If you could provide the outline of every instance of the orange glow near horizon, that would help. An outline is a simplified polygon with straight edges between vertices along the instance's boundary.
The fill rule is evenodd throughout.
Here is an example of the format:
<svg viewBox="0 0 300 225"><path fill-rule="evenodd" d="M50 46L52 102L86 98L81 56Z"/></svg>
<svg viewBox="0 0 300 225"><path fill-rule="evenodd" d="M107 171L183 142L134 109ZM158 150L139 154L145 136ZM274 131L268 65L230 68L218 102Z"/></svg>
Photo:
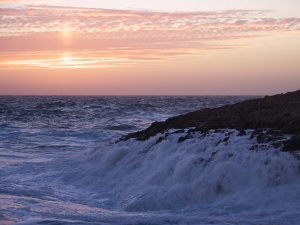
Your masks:
<svg viewBox="0 0 300 225"><path fill-rule="evenodd" d="M261 94L279 91L292 91L300 82L300 67L297 61L300 57L300 17L285 18L272 16L272 12L259 10L231 10L199 12L161 12L130 10L116 10L93 8L61 7L34 4L17 8L2 8L0 20L0 94L107 94L222 94Z"/></svg>

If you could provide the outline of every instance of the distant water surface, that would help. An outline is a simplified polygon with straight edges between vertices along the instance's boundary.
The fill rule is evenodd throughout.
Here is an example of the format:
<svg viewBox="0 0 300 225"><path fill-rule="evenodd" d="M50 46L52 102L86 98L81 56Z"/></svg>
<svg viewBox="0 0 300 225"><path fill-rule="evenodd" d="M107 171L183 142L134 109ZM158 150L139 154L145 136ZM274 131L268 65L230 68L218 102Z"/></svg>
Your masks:
<svg viewBox="0 0 300 225"><path fill-rule="evenodd" d="M127 133L137 131L145 128L155 121L161 121L173 116L204 108L212 108L235 103L252 97L246 96L232 96L228 97L220 96L213 97L205 96L172 97L162 96L113 96L109 97L65 96L0 96L0 134L2 138L0 148L6 150L35 151L43 149L47 151L54 150L78 150L97 143L111 140Z"/></svg>

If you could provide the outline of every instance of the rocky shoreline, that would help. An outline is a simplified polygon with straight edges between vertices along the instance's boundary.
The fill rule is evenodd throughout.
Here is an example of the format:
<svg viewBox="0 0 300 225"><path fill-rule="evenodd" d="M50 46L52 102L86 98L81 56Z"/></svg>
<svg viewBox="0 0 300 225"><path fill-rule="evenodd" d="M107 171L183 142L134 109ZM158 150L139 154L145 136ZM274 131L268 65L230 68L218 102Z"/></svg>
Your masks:
<svg viewBox="0 0 300 225"><path fill-rule="evenodd" d="M285 94L279 94L272 96L265 96L264 98L252 99L231 105L227 105L219 108L209 108L170 118L163 122L153 122L150 127L142 131L134 132L122 137L119 141L124 141L133 138L140 141L144 141L157 134L162 133L172 128L177 129L185 129L193 127L196 131L206 132L212 129L238 129L242 135L246 129L254 129L257 136L257 140L261 142L270 140L271 137L275 138L279 135L288 134L292 135L291 139L284 144L284 151L293 151L300 150L300 90L293 92L289 92ZM268 132L262 132L264 129L268 129Z"/></svg>

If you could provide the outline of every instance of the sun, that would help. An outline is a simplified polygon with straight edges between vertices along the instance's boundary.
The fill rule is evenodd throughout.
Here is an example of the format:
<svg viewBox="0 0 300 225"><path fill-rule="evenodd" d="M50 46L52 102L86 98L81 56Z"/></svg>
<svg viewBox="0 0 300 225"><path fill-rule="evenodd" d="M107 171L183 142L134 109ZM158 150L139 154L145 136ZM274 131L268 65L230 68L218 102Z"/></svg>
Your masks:
<svg viewBox="0 0 300 225"><path fill-rule="evenodd" d="M63 53L62 57L60 58L61 62L61 64L66 65L70 65L74 63L73 61L74 61L71 53Z"/></svg>

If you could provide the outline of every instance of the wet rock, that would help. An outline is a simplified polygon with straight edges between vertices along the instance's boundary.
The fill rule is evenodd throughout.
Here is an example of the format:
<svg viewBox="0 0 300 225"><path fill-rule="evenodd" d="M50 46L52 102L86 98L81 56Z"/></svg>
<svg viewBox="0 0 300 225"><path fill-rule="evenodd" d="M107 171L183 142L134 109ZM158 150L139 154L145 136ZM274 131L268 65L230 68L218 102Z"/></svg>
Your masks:
<svg viewBox="0 0 300 225"><path fill-rule="evenodd" d="M238 136L242 136L246 135L246 131L244 129L240 129L242 130L239 130L239 132Z"/></svg>
<svg viewBox="0 0 300 225"><path fill-rule="evenodd" d="M192 135L188 134L186 136L182 137L181 136L178 140L178 143L184 142L186 140L192 138Z"/></svg>
<svg viewBox="0 0 300 225"><path fill-rule="evenodd" d="M300 134L292 136L290 140L286 141L284 145L284 151L300 151Z"/></svg>
<svg viewBox="0 0 300 225"><path fill-rule="evenodd" d="M170 118L163 122L155 122L145 130L129 134L121 138L119 141L134 138L141 141L146 140L159 133L162 133L172 128L177 129L185 129L195 127L195 128L188 130L189 133L200 131L204 133L211 129L236 129L240 131L240 135L245 135L245 129L254 129L257 133L252 134L252 138L256 137L261 143L268 141L276 132L280 132L280 134L291 134L295 136L286 146L286 148L291 150L299 148L299 142L300 128L300 89L298 91L255 99L249 100L235 104L212 109L209 108ZM274 134L262 132L265 128ZM184 137L183 141L188 139Z"/></svg>

